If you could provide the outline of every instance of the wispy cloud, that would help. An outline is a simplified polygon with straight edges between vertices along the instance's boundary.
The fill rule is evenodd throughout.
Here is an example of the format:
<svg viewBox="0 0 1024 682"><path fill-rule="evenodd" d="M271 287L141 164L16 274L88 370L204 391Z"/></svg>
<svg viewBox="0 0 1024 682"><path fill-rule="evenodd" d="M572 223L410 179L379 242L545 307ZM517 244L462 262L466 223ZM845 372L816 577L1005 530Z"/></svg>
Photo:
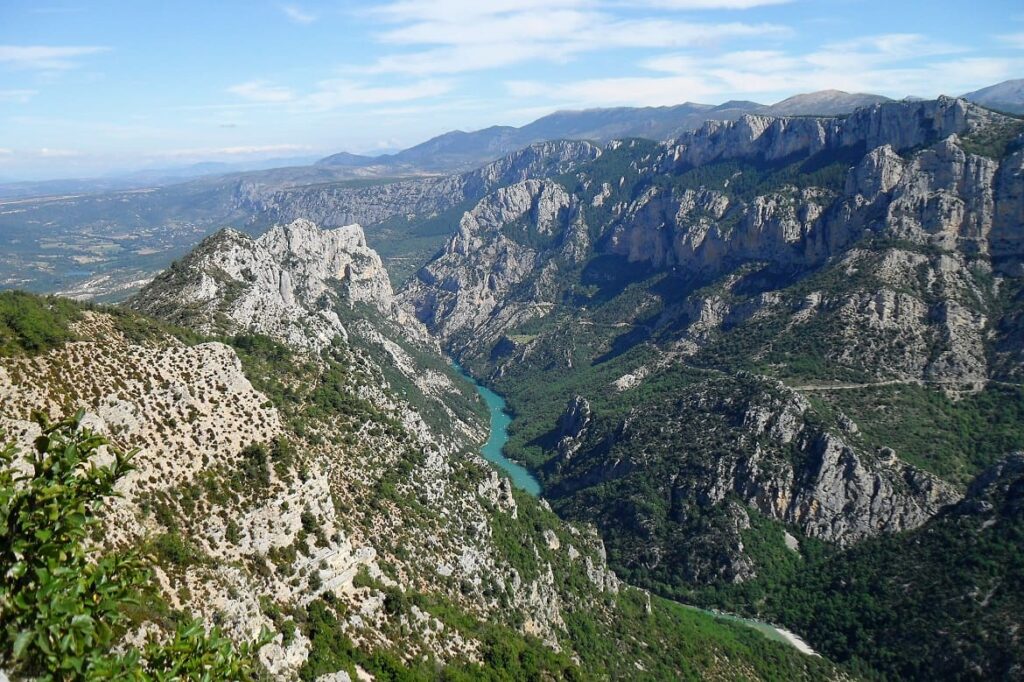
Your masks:
<svg viewBox="0 0 1024 682"><path fill-rule="evenodd" d="M78 65L76 58L108 51L111 48L96 46L44 46L40 45L30 46L0 45L0 64L5 64L17 68L48 70L62 70L74 68Z"/></svg>
<svg viewBox="0 0 1024 682"><path fill-rule="evenodd" d="M729 40L755 38L782 38L791 34L790 28L776 24L732 22L693 22L670 17L635 17L596 10L575 0L523 0L514 3L504 0L489 2L402 0L375 9L368 14L384 25L374 35L380 44L404 49L380 57L365 70L372 73L398 73L423 76L459 73L508 66L530 61L565 62L589 52L626 48L647 49L713 46ZM724 3L702 0L689 4L709 7L726 4L765 4L766 0L730 0Z"/></svg>
<svg viewBox="0 0 1024 682"><path fill-rule="evenodd" d="M452 90L454 85L450 80L428 79L405 84L385 86L378 86L345 79L333 79L319 82L316 91L296 102L300 107L315 111L326 111L354 105L370 105L418 100L444 95Z"/></svg>
<svg viewBox="0 0 1024 682"><path fill-rule="evenodd" d="M17 103L27 103L33 97L38 94L39 91L27 89L21 89L19 90L0 90L0 102Z"/></svg>
<svg viewBox="0 0 1024 682"><path fill-rule="evenodd" d="M278 103L287 102L295 99L295 94L291 89L260 80L255 80L242 83L229 87L228 92L253 102Z"/></svg>
<svg viewBox="0 0 1024 682"><path fill-rule="evenodd" d="M455 86L451 81L440 79L425 79L404 83L385 85L370 84L359 80L338 78L319 81L311 91L300 95L290 88L265 81L253 81L229 87L227 91L258 105L287 105L290 110L298 112L324 112L349 107L403 102L436 97L450 92ZM218 105L214 108L230 108L238 105Z"/></svg>
<svg viewBox="0 0 1024 682"><path fill-rule="evenodd" d="M317 16L304 10L295 4L281 5L281 10L289 20L296 24L307 25L317 21Z"/></svg>
<svg viewBox="0 0 1024 682"><path fill-rule="evenodd" d="M171 150L161 153L160 156L176 158L187 158L191 157L204 158L223 156L242 156L289 153L309 151L313 149L307 144L282 144L248 145L200 148L191 148Z"/></svg>
<svg viewBox="0 0 1024 682"><path fill-rule="evenodd" d="M628 104L655 106L672 104L687 100L714 102L735 96L768 98L801 92L829 89L888 94L892 96L956 94L985 83L1006 79L1024 67L1024 60L968 56L960 46L939 43L914 34L885 34L825 45L807 53L795 53L778 50L746 50L708 56L697 53L668 53L640 62L643 67L657 74L620 78L595 78L563 83L513 80L506 83L507 90L513 96L571 103L571 107Z"/></svg>
<svg viewBox="0 0 1024 682"><path fill-rule="evenodd" d="M43 147L38 152L38 156L45 158L71 158L80 156L82 154L76 150L64 149L59 149Z"/></svg>
<svg viewBox="0 0 1024 682"><path fill-rule="evenodd" d="M997 40L1007 46L1018 49L1024 49L1024 32L1019 33L996 35Z"/></svg>

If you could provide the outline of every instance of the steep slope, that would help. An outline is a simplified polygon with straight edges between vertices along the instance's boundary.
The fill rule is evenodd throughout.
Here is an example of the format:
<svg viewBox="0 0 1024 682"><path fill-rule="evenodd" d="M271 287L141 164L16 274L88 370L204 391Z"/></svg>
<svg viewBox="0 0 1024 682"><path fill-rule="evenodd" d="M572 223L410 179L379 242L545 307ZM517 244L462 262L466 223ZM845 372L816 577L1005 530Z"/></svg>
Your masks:
<svg viewBox="0 0 1024 682"><path fill-rule="evenodd" d="M881 538L802 568L766 599L770 608L787 621L814 633L814 642L841 660L870 661L893 678L940 679L1018 679L1024 672L1024 643L1021 639L1020 618L1024 597L1018 588L1024 578L1024 456L1016 452L979 476L961 503L947 510L919 530L902 537Z"/></svg>
<svg viewBox="0 0 1024 682"><path fill-rule="evenodd" d="M5 354L0 360L3 428L27 447L35 433L27 415L37 407L56 415L71 406L89 410L89 423L124 446L141 448L138 468L119 490L124 495L108 515L104 542L115 547L144 546L157 560L160 600L141 606L133 616L142 631L170 627L185 612L193 612L238 638L250 638L264 625L276 633L260 658L275 679L314 679L333 672L433 679L438 675L559 678L575 675L731 678L743 676L818 679L835 674L829 663L768 640L752 629L721 622L622 585L604 563L604 548L592 528L567 526L539 501L516 491L475 453L484 433L473 386L458 379L431 345L378 307L386 279L352 228L326 232L300 222L271 230L262 241L226 231L149 286L134 303L220 336L219 341L119 310L86 310L58 301L0 294ZM308 324L308 338L289 347L253 330L286 340L328 308L342 324L327 346L320 336L331 328ZM289 299L276 288L283 272L298 276Z"/></svg>
<svg viewBox="0 0 1024 682"><path fill-rule="evenodd" d="M557 512L576 520L596 520L609 546L610 560L626 577L663 592L735 608L758 608L758 596L796 563L920 527L962 496L965 485L1009 451L1024 447L1020 344L1023 124L961 100L880 103L839 118L783 118L749 115L731 123L713 122L663 145L637 140L610 144L598 159L560 178L520 183L491 194L465 214L445 248L398 296L471 370L505 395L516 414L509 450L537 471Z"/></svg>
<svg viewBox="0 0 1024 682"><path fill-rule="evenodd" d="M227 228L206 239L184 259L144 288L130 303L135 309L207 333L242 331L274 337L294 347L320 350L330 345L335 336L347 334L335 308L342 302L350 307L361 302L400 322L402 315L394 303L391 287L379 256L368 247L361 227L355 224L324 232L308 220L297 220L287 225L276 226L256 239Z"/></svg>

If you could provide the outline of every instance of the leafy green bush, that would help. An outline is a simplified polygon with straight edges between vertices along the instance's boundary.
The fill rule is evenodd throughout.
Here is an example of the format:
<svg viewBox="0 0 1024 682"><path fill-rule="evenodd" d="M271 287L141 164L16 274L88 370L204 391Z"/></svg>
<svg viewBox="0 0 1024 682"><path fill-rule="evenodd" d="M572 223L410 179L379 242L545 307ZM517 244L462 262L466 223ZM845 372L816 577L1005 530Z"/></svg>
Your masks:
<svg viewBox="0 0 1024 682"><path fill-rule="evenodd" d="M130 647L124 654L111 651L128 622L126 607L138 603L143 587L151 579L142 559L136 552L102 554L87 547L87 538L98 527L97 513L114 493L114 484L132 469L131 456L81 425L82 411L73 417L52 424L44 415L35 415L42 431L29 462L32 472L24 475L14 465L16 453L13 443L0 449L0 602L0 666L12 675L43 680L118 679L151 680L242 680L256 677L252 656L264 640L237 649L215 629L207 635L200 620L183 623L168 643L149 642L142 653ZM107 446L114 460L108 465L98 465L94 458L100 446Z"/></svg>

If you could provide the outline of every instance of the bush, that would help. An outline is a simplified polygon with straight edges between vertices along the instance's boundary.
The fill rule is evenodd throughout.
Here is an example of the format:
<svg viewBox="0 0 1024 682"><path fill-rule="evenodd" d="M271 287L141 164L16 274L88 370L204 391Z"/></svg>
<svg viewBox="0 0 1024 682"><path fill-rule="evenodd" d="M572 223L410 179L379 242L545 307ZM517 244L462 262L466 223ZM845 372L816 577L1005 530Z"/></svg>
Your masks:
<svg viewBox="0 0 1024 682"><path fill-rule="evenodd" d="M22 474L12 466L16 455L13 443L0 450L0 565L6 568L0 576L0 666L15 678L64 679L183 679L242 680L256 677L252 655L264 639L237 649L215 629L207 635L200 620L182 624L168 643L149 642L142 653L130 647L125 653L113 653L112 646L127 623L126 607L138 603L144 585L150 583L150 574L136 552L100 554L86 548L87 537L98 527L97 513L114 493L114 484L132 469L131 457L81 425L82 411L73 417L53 424L44 415L35 415L42 431L30 460L31 474ZM108 446L115 460L103 467L90 460L101 446Z"/></svg>
<svg viewBox="0 0 1024 682"><path fill-rule="evenodd" d="M0 356L4 356L39 353L62 344L74 338L69 328L69 323L78 318L78 310L71 301L54 297L45 298L18 291L0 292Z"/></svg>

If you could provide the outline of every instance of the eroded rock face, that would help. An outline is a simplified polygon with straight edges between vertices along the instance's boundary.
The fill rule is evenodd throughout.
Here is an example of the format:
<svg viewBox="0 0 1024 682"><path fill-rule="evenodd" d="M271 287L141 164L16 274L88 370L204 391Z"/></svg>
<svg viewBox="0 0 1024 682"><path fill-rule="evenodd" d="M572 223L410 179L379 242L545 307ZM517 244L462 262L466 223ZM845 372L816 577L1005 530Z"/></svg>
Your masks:
<svg viewBox="0 0 1024 682"><path fill-rule="evenodd" d="M342 226L354 223L369 225L400 217L410 216L431 217L467 202L474 202L501 187L531 178L538 179L560 175L600 156L601 148L589 142L560 140L533 144L475 170L461 174L436 177L419 177L364 187L340 185L268 189L260 185L243 182L236 192L236 202L240 208L276 223L287 223L300 218L309 219L324 227Z"/></svg>
<svg viewBox="0 0 1024 682"><path fill-rule="evenodd" d="M549 466L554 485L548 490L557 507L574 516L584 508L614 531L622 563L670 566L693 583L740 582L756 576L757 568L744 549L743 532L750 527L749 513L756 512L800 530L804 535L844 546L881 533L901 532L921 526L945 506L956 503L962 494L952 485L899 459L895 453L868 453L856 445L856 431L845 416L826 428L808 421L809 402L799 392L751 374L685 387L678 395L657 397L610 428L598 415L588 415L587 421L597 424L591 436L572 441L572 449L560 450ZM669 510L662 512L628 494L638 486L653 500L669 500ZM630 528L640 544L634 549L620 530ZM581 399L574 400L562 421L571 422Z"/></svg>
<svg viewBox="0 0 1024 682"><path fill-rule="evenodd" d="M622 155L628 170L614 183L583 165L577 171L576 193L565 196L549 182L509 187L487 197L463 218L458 237L399 294L402 305L422 320L455 352L512 352L509 362L519 362L531 349L495 347L518 324L551 311L567 293L565 281L574 281L598 259L620 257L625 263L706 281L738 282L746 265L757 264L773 277L770 291L697 294L672 304L658 324L675 324L682 352L694 356L724 329L773 318L788 318L787 326L823 327L833 340L828 359L878 376L978 385L989 373L985 334L993 325L994 274L1024 275L1021 223L1024 218L1024 152L1015 151L998 160L968 152L968 141L1017 124L962 100L943 98L932 102L881 103L842 119L792 119L748 115L734 122L713 122L668 144L634 148L633 143L612 143L604 153ZM809 306L806 291L789 300L784 288L825 267L844 270ZM783 180L764 182L756 192L743 188L746 174L772 174L793 164L806 163ZM711 169L704 184L684 179L691 168L700 171L725 163L741 164L719 179ZM560 221L551 221L551 211L524 214L520 207L545 198L563 212ZM1012 371L1013 343L1005 339L1001 372ZM806 175L831 168L813 182Z"/></svg>
<svg viewBox="0 0 1024 682"><path fill-rule="evenodd" d="M277 226L256 239L228 228L202 242L183 262L148 284L131 302L132 308L166 318L170 312L203 331L212 331L225 320L236 329L272 336L294 347L317 349L327 346L336 335L346 335L336 308L339 304L368 304L391 318L400 316L386 272L377 253L368 247L362 229L357 224L323 231L308 220L297 220L287 225Z"/></svg>
<svg viewBox="0 0 1024 682"><path fill-rule="evenodd" d="M559 418L558 425L558 431L559 439L557 447L560 454L563 458L568 458L580 448L588 428L592 421L592 412L590 404L584 397L576 395L570 400L565 410Z"/></svg>
<svg viewBox="0 0 1024 682"><path fill-rule="evenodd" d="M881 103L859 109L846 118L792 118L757 115L745 115L734 121L708 121L698 130L681 136L670 145L672 163L693 167L722 159L745 158L760 158L771 161L798 156L811 156L822 151L861 145L870 150L887 144L898 150L913 148L959 133L970 132L985 124L996 115L960 99L940 98L934 101Z"/></svg>
<svg viewBox="0 0 1024 682"><path fill-rule="evenodd" d="M783 186L775 191L744 200L730 199L729 193L702 188L668 192L652 189L623 208L607 247L633 261L648 261L656 266L676 266L717 272L745 261L760 259L811 266L821 262L870 232L972 254L987 252L998 203L1012 204L1017 191L995 182L1000 162L964 152L959 136L986 124L992 115L955 99L912 112L904 105L878 105L845 120L748 117L734 123L714 123L678 143L670 152L673 164L694 167L725 160L750 160L770 164L784 158L833 154L835 159L847 158L851 147L870 150L847 173L845 187L832 188ZM896 152L931 142L930 146L906 160Z"/></svg>
<svg viewBox="0 0 1024 682"><path fill-rule="evenodd" d="M958 502L961 493L942 480L896 459L868 459L833 434L821 434L807 445L812 464L804 473L806 483L796 490L783 519L803 529L807 535L846 545L882 532L899 532L921 526L943 507Z"/></svg>
<svg viewBox="0 0 1024 682"><path fill-rule="evenodd" d="M575 203L563 187L550 181L526 180L498 190L462 217L458 231L447 243L442 254L421 270L417 277L401 292L401 301L442 338L480 327L498 312L497 308L513 290L535 272L546 244L571 248L586 237L586 231L568 229L575 219Z"/></svg>

